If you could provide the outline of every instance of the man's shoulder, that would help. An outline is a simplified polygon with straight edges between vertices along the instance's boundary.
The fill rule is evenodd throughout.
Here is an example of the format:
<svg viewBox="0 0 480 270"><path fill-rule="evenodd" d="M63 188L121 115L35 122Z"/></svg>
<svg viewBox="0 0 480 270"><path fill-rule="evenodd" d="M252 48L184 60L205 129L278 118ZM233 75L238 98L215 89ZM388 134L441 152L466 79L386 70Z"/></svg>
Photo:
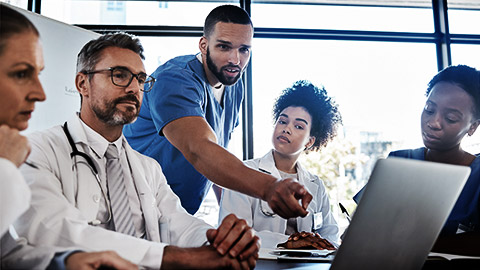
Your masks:
<svg viewBox="0 0 480 270"><path fill-rule="evenodd" d="M31 141L35 141L33 142L40 141L51 140L59 142L58 140L61 135L63 134L63 130L61 125L57 125L47 129L35 131L27 135L27 138Z"/></svg>
<svg viewBox="0 0 480 270"><path fill-rule="evenodd" d="M159 66L153 74L155 76L166 73L173 72L177 72L194 73L198 72L198 69L203 67L198 60L195 55L184 55L182 56L178 56L171 59Z"/></svg>

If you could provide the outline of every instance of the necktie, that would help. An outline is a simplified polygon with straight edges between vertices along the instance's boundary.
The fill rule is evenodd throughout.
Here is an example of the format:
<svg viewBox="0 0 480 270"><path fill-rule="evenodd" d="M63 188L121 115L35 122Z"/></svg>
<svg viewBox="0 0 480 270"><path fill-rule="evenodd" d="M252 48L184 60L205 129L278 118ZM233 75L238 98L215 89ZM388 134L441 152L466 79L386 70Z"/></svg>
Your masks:
<svg viewBox="0 0 480 270"><path fill-rule="evenodd" d="M107 182L108 188L114 227L115 227L115 231L134 236L135 234L135 228L133 222L132 214L128 202L128 198L124 182L123 172L119 157L118 150L114 144L110 144L107 149L105 156L107 159Z"/></svg>

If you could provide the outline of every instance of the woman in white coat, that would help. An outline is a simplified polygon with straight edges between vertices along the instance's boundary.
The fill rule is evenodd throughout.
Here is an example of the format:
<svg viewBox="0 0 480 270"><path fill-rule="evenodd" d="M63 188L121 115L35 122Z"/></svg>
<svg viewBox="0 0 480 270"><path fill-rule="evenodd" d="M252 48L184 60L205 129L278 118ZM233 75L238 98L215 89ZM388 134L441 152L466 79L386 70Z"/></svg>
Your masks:
<svg viewBox="0 0 480 270"><path fill-rule="evenodd" d="M307 171L297 160L303 151L317 151L336 135L337 127L341 122L341 117L336 104L327 94L325 89L317 87L306 81L298 81L292 87L285 89L274 105L273 113L275 124L272 139L273 149L261 158L245 161L246 165L279 178L291 178L296 179L307 188L313 197L308 209L308 215L302 218L290 219L284 219L273 213L266 202L234 191L225 189L221 198L219 220L232 213L246 220L250 226L256 230L262 241L262 247L269 248L275 248L278 243L285 242L290 234L303 231L317 233L336 247L339 243L339 228L331 212L329 199L322 181L315 175Z"/></svg>

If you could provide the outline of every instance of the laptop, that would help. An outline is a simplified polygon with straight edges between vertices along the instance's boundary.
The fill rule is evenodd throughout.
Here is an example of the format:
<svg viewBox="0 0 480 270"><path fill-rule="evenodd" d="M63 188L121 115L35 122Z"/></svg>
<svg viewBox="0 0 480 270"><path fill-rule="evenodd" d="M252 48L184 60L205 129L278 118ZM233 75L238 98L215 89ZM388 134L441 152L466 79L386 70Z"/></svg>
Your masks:
<svg viewBox="0 0 480 270"><path fill-rule="evenodd" d="M470 173L470 167L399 158L379 159L374 168L342 243L337 252L331 266L330 270L357 269L421 269L433 245L453 207Z"/></svg>

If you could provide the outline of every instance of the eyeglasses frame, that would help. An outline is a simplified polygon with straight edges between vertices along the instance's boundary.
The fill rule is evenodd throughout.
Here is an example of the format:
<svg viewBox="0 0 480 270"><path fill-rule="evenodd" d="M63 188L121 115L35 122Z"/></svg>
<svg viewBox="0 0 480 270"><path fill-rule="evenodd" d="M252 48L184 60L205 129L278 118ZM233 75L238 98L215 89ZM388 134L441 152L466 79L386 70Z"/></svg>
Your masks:
<svg viewBox="0 0 480 270"><path fill-rule="evenodd" d="M152 77L143 72L136 74L127 68L122 66L114 66L116 67L111 67L109 68L96 70L86 71L82 71L80 72L86 75L94 74L103 72L110 71L110 77L112 82L115 86L124 87L128 87L131 83L132 82L134 77L139 81L139 76L143 74L145 74L146 78L147 78L144 83L144 88L142 89L143 88L139 89L143 92L147 92L151 91L156 80ZM120 69L128 71L132 75L130 79L126 85L120 85L114 82L113 73L115 69ZM148 90L145 90L145 85L147 84L151 85L150 86Z"/></svg>

